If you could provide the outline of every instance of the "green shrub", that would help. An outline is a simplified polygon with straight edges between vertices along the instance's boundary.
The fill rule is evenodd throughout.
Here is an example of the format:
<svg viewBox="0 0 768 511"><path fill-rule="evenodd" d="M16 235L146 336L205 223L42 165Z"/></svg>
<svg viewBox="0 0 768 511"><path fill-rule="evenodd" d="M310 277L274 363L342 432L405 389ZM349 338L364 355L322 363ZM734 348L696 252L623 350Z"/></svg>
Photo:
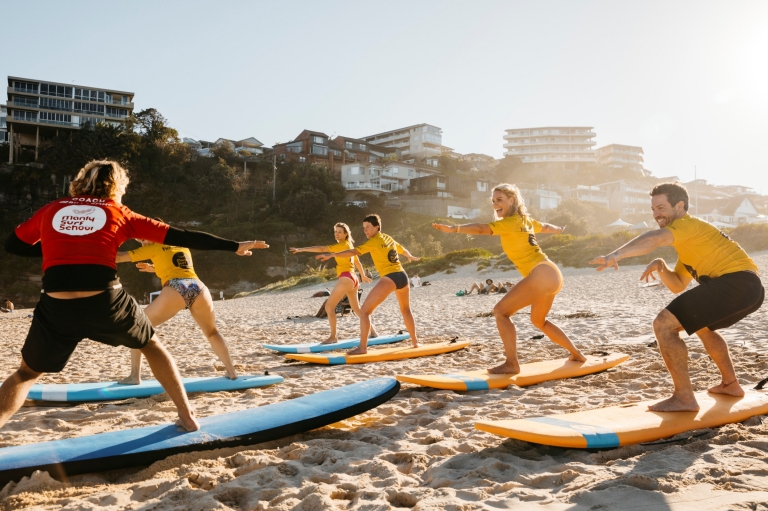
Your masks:
<svg viewBox="0 0 768 511"><path fill-rule="evenodd" d="M768 250L768 224L746 224L733 229L726 233L743 248L748 251L755 251Z"/></svg>

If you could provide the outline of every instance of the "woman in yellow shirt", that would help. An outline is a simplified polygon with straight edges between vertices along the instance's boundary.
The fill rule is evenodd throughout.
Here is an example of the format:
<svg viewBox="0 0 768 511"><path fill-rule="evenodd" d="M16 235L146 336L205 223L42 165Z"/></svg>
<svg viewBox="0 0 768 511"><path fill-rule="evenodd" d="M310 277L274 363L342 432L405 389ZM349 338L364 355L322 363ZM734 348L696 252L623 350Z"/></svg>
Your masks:
<svg viewBox="0 0 768 511"><path fill-rule="evenodd" d="M353 264L358 269L362 282L367 283L372 281L365 273L364 269L358 257L336 257L336 271L338 279L336 284L325 304L325 308L331 331L329 337L320 344L328 344L338 342L335 310L338 303L342 300L344 295L348 297L351 308L359 318L360 310L357 293L359 282L353 268ZM288 250L295 254L302 252L338 252L354 248L352 235L349 226L344 223L337 223L334 227L334 236L336 241L335 245L304 247L298 248L292 247ZM377 337L375 330L371 325L371 337Z"/></svg>
<svg viewBox="0 0 768 511"><path fill-rule="evenodd" d="M160 295L143 310L154 328L173 317L182 310L189 309L190 313L208 340L214 352L225 367L227 375L230 379L237 379L237 374L224 338L217 329L211 294L208 289L195 273L190 251L186 248L149 242L145 240L138 240L143 247L127 252L117 252L116 263L134 261L141 272L155 272L163 284ZM141 350L131 349L131 374L118 383L124 384L141 384ZM138 262L150 259L153 263Z"/></svg>
<svg viewBox="0 0 768 511"><path fill-rule="evenodd" d="M496 305L493 310L498 330L505 348L506 361L499 366L488 369L490 374L518 374L520 370L516 347L516 327L509 317L519 310L531 305L531 322L554 342L570 352L570 360L581 361L587 360L559 327L546 319L555 297L563 286L563 277L557 266L549 260L541 250L535 238L535 233L561 233L565 228L535 221L528 216L519 188L510 184L500 184L493 189L492 201L496 220L489 224L478 223L459 225L432 224L434 228L443 232L479 235L500 235L503 250L524 278L507 293Z"/></svg>
<svg viewBox="0 0 768 511"><path fill-rule="evenodd" d="M361 327L360 346L346 353L350 355L363 354L367 353L367 343L371 326L371 316L373 312L393 291L397 298L404 321L414 347L418 346L415 328L415 323L410 308L410 290L408 277L399 260L398 254L402 254L410 260L420 260L413 256L403 247L389 236L380 232L381 226L381 218L376 213L366 217L363 221L364 232L368 240L358 247L337 252L320 254L315 258L326 261L333 257L337 258L356 257L366 253L370 253L374 264L381 278L368 295L360 309L359 315Z"/></svg>

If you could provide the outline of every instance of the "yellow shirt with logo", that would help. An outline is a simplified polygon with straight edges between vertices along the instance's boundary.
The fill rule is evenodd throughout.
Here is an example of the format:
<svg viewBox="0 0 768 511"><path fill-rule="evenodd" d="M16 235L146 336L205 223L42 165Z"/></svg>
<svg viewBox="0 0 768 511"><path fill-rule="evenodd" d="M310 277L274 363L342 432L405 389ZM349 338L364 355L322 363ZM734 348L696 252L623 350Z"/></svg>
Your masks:
<svg viewBox="0 0 768 511"><path fill-rule="evenodd" d="M361 254L370 253L373 262L380 276L384 276L390 274L404 271L399 259L398 254L403 252L403 248L389 236L380 232L370 238L363 244L356 247L356 250Z"/></svg>
<svg viewBox="0 0 768 511"><path fill-rule="evenodd" d="M162 282L164 283L171 279L182 278L198 278L194 270L190 251L186 248L153 243L145 245L137 249L128 252L132 261L135 262L150 259L155 267L155 272Z"/></svg>
<svg viewBox="0 0 768 511"><path fill-rule="evenodd" d="M353 272L353 257L335 257L336 265L336 272L338 276L345 272ZM349 240L345 240L336 244L327 246L328 252L332 253L346 251L354 248L353 244Z"/></svg>
<svg viewBox="0 0 768 511"><path fill-rule="evenodd" d="M681 276L691 276L698 281L703 276L714 278L730 273L742 271L752 271L758 274L758 268L754 262L741 247L724 233L704 220L686 214L665 227L673 234L674 240L672 245L678 253L678 261L675 267L675 273Z"/></svg>
<svg viewBox="0 0 768 511"><path fill-rule="evenodd" d="M542 231L542 224L538 221L516 214L488 224L493 234L500 236L502 248L506 255L514 264L523 277L527 277L535 266L548 259L541 250L534 234Z"/></svg>

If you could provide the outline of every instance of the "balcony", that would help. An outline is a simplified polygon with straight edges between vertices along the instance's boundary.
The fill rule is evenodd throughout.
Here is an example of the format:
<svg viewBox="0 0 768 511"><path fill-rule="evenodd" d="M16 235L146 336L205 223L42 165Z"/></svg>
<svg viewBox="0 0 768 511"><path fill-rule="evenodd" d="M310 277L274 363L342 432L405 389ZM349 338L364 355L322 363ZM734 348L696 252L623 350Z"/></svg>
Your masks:
<svg viewBox="0 0 768 511"><path fill-rule="evenodd" d="M78 123L62 121L43 119L38 119L36 122L48 124L79 128L80 125Z"/></svg>
<svg viewBox="0 0 768 511"><path fill-rule="evenodd" d="M372 190L386 192L390 192L394 189L395 190L399 189L399 186L395 184L389 183L383 185L375 183L367 182L344 182L343 185L345 189L350 190Z"/></svg>
<svg viewBox="0 0 768 511"><path fill-rule="evenodd" d="M39 94L39 88L36 90L32 88L19 86L15 84L13 88L9 87L8 88L8 92L12 92L12 91L30 94Z"/></svg>

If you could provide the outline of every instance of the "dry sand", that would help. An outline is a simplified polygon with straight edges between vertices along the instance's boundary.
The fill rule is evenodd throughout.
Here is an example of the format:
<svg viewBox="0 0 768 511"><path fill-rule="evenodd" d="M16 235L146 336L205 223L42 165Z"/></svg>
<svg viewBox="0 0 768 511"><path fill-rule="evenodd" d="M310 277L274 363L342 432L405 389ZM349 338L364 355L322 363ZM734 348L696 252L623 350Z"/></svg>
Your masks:
<svg viewBox="0 0 768 511"><path fill-rule="evenodd" d="M173 456L150 466L75 476L63 484L42 473L6 486L0 494L1 509L241 509L245 510L396 509L526 509L549 510L604 509L698 510L733 509L768 510L768 419L759 416L742 423L680 436L676 442L592 452L545 447L496 437L473 429L475 420L524 417L594 408L624 402L664 398L670 392L670 380L657 348L646 346L652 341L651 320L673 297L664 287L640 288L640 267L626 267L617 272L565 269L565 288L556 300L550 318L559 324L584 351L622 351L632 355L627 363L601 374L527 387L463 393L422 388L406 384L395 398L374 410L329 427L266 444ZM518 281L517 272L475 271L473 264L451 275L428 276L433 285L412 291L412 304L423 343L460 337L474 341L470 349L435 357L357 366L314 366L291 362L260 347L262 343L296 343L322 339L327 333L327 321L310 319L323 300L308 297L321 286L215 303L218 322L243 375L268 371L285 376L284 384L241 392L191 395L199 417L268 404L375 377L417 372L446 372L488 367L501 361L502 348L490 313L499 296L454 297L454 292L486 277ZM166 395L151 398L67 407L24 406L0 432L1 447L170 422L176 413ZM222 375L223 369L186 311L159 328L161 338L173 354L184 376ZM767 306L722 334L728 339L741 383L747 385L768 376ZM75 353L64 372L44 377L43 383L111 381L128 373L128 352L85 341ZM24 310L0 315L0 342L5 353L0 374L7 375L18 366L20 349L30 322ZM516 316L522 363L566 356L565 352L546 339L531 340L537 333L523 312ZM699 391L719 381L718 372L695 337L689 341L693 382ZM380 332L393 332L404 328L393 296L378 309L374 320ZM339 320L341 337L356 337L358 324L354 315ZM768 254L755 257L764 273L768 268Z"/></svg>

